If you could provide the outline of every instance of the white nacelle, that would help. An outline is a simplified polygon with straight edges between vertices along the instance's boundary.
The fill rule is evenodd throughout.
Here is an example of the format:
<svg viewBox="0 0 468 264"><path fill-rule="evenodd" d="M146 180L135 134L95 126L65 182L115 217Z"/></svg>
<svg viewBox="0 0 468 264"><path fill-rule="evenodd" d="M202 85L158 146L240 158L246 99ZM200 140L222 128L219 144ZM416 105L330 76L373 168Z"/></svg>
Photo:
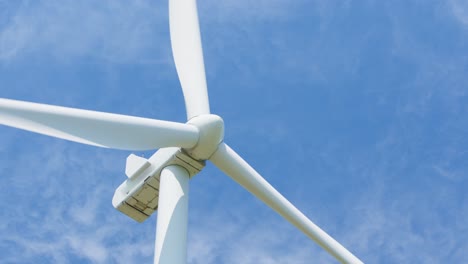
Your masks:
<svg viewBox="0 0 468 264"><path fill-rule="evenodd" d="M138 222L142 222L148 218L158 208L160 174L162 170L169 165L178 165L186 169L191 177L197 174L206 164L202 161L197 161L186 154L179 148L161 148L148 160L132 154L127 158L126 170L127 180L116 189L112 202L114 207L125 214Z"/></svg>

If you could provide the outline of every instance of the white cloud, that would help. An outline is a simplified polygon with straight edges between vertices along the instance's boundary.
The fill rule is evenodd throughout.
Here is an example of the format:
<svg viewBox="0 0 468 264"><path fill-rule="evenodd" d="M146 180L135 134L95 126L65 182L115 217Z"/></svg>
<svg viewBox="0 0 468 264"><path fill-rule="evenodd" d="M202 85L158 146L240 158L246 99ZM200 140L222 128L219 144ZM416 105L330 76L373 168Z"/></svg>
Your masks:
<svg viewBox="0 0 468 264"><path fill-rule="evenodd" d="M108 258L109 252L105 245L100 241L95 239L97 238L93 236L89 237L81 237L75 236L73 237L67 237L67 241L71 249L73 249L78 255L90 260L94 263L106 263Z"/></svg>
<svg viewBox="0 0 468 264"><path fill-rule="evenodd" d="M150 51L157 50L159 41L167 29L167 12L152 1L139 0L135 1L70 1L45 0L35 2L23 1L21 6L11 13L9 21L0 30L0 60L9 61L29 55L45 54L57 59L67 59L75 57L86 57L117 62L148 62L155 61L157 57L148 58L143 55Z"/></svg>
<svg viewBox="0 0 468 264"><path fill-rule="evenodd" d="M41 0L39 1L24 1L17 5L3 3L4 23L0 23L0 61L10 61L28 56L46 56L66 61L72 58L89 58L120 63L124 62L141 63L164 63L172 59L169 49L167 3L160 1L139 0L135 1L103 1ZM203 19L207 21L233 19L277 19L281 17L288 17L295 6L288 1L283 0L250 2L240 1L210 1L199 4L204 14ZM148 53L153 55L147 58Z"/></svg>
<svg viewBox="0 0 468 264"><path fill-rule="evenodd" d="M10 167L6 171L16 176L7 180L8 189L2 188L2 212L0 212L0 232L3 236L0 240L0 248L9 250L2 253L2 259L10 263L25 261L34 262L42 259L56 263L69 263L71 259L80 258L92 263L128 263L151 258L153 253L152 246L154 234L147 235L144 231L148 225L138 225L129 233L124 226L132 225L122 216L111 205L112 192L116 186L109 182L122 182L125 178L122 170L121 177L115 177L120 167L114 164L120 159L114 155L112 151L105 151L106 155L99 154L99 149L71 145L57 140L50 140L37 136L34 140L28 141L28 150L24 155L11 157L8 161L1 164L23 164ZM15 190L9 194L4 190ZM40 143L44 141L47 147ZM94 154L86 153L91 150ZM20 258L18 250L22 252Z"/></svg>
<svg viewBox="0 0 468 264"><path fill-rule="evenodd" d="M192 226L197 227L189 230L188 263L195 264L206 264L225 263L229 264L240 263L250 264L259 263L271 264L276 263L310 263L311 258L320 263L332 263L336 262L331 256L288 222L271 210L259 202L262 210L257 212L248 210L251 206L243 206L232 208L235 212L228 210L225 205L196 213L192 218L197 219L197 224Z"/></svg>
<svg viewBox="0 0 468 264"><path fill-rule="evenodd" d="M456 19L466 26L468 26L468 1L464 0L451 0L448 2L454 15Z"/></svg>
<svg viewBox="0 0 468 264"><path fill-rule="evenodd" d="M457 203L457 194L450 190L449 186L442 184L440 186L426 185L424 180L420 180L420 184L431 193L431 197L427 197L424 193L420 193L420 185L412 185L406 190L402 190L388 183L387 176L393 171L382 168L382 171L374 170L372 183L369 187L369 192L362 193L356 201L346 211L346 223L340 229L352 229L342 243L352 243L358 254L365 263L439 263L448 261L454 263L461 263L466 257L466 253L454 254L458 249L468 247L468 242L462 238L466 228L457 225L458 219L462 219L468 212L466 205ZM380 166L376 163L375 170ZM396 162L391 166L397 166ZM429 174L424 177L431 177Z"/></svg>
<svg viewBox="0 0 468 264"><path fill-rule="evenodd" d="M48 241L40 241L28 239L16 236L12 237L8 236L7 237L3 237L3 241L13 243L21 248L21 259L23 260L36 261L40 258L51 259L57 263L66 263L67 258L66 255L67 255L64 251L64 245L63 241L50 240ZM8 254L3 254L3 261L6 261L6 263L20 263L18 260L18 256L19 252L11 252Z"/></svg>
<svg viewBox="0 0 468 264"><path fill-rule="evenodd" d="M199 1L198 4L203 14L203 19L210 21L227 21L240 20L244 22L249 21L269 20L278 19L284 19L295 15L291 12L306 2L304 0L300 0L292 2L285 0L268 0L250 1L228 0L226 1Z"/></svg>
<svg viewBox="0 0 468 264"><path fill-rule="evenodd" d="M14 179L4 176L7 187L1 189L4 194L13 191L19 199L15 207L5 195L2 204L8 210L1 212L0 233L0 245L15 244L4 248L24 249L24 259L35 260L41 255L60 264L77 257L93 263L109 262L130 263L152 259L154 238L154 216L148 224L136 225L114 210L110 203L113 190L125 178L123 171L124 158L119 154L73 145L52 144L38 135L37 140L25 142L26 151L15 154L16 146L3 144L0 153L6 162L0 163L0 171L18 175ZM369 185L354 199L343 202L349 211L340 215L340 219L329 218L326 211L312 213L340 236L338 240L353 249L357 249L356 254L368 263L388 260L403 263L430 263L444 260L444 252L453 252L451 259L461 262L467 258L468 246L463 240L468 212L468 199L461 194L461 202L450 196L450 188L430 185L429 195L389 189L411 184L408 175L392 175L416 168L426 167L455 182L464 181L464 160L446 156L434 164L410 158L427 152L414 150L411 140L420 141L423 135L397 124L389 131L389 135L379 149L361 154L338 141L323 156L329 167L337 167L348 177ZM124 3L105 1L105 5L113 6L117 10L87 1L78 3L53 1L24 4L5 27L0 29L0 59L9 60L45 53L58 58L86 56L119 61L140 61L150 46L159 49L157 38L167 27L167 23L139 6L152 6L148 2L138 1L124 4L129 10L122 10ZM250 207L248 223L225 213L225 205L206 214L208 204L198 210L207 216L196 217L196 224L192 225L189 246L189 263L308 263L312 258L319 263L335 263L325 252L279 217L264 216ZM395 35L395 52L410 61L428 65L417 80L407 85L422 88L413 94L392 91L406 103L415 104L415 98L421 100L411 108L404 108L410 112L417 112L433 106L431 90L426 90L432 75L448 68L439 78L444 80L463 81L463 69L462 58L450 67L437 56L428 56L428 49L421 49L421 42L408 30ZM258 13L260 20L283 18L294 8L294 4L279 0L247 3L229 1L200 3L205 8L216 5L218 10L204 10L229 14L224 21L243 14L253 21ZM324 146L310 150L306 144L288 136L280 119L274 124L268 121L263 121L268 129L260 129L249 123L249 130L241 127L230 131L244 134L257 133L265 138L271 132L270 143L285 144L290 141L304 149L291 160L297 161L302 157L307 162L324 150ZM303 66L304 62L296 59L302 56L307 59L312 54L301 50L291 57L291 62ZM276 51L284 49L284 54L274 54L281 58L291 55L288 42L279 42ZM456 92L443 86L449 97L466 96L466 89L460 88ZM333 15L333 4L324 6L322 23ZM1 133L1 143L13 144L14 133ZM252 44L259 29L253 29L245 35L241 29L235 37L252 37ZM454 136L452 126L439 128L452 132L443 135L449 138ZM15 256L5 255L3 261L15 263ZM119 15L128 20L128 27L119 24ZM83 29L79 36L65 28ZM448 224L436 217L447 213ZM405 24L394 24L396 30L405 29ZM265 57L272 56L269 47L264 49ZM282 157L264 156L269 158L268 164ZM309 189L299 188L297 192L306 195ZM208 184L207 193L219 187ZM241 198L234 196L229 202L238 203ZM346 53L336 47L329 52ZM420 183L430 176L420 174ZM143 39L147 32L155 39ZM269 171L282 165L268 165ZM27 235L15 229L28 229ZM457 142L456 149L463 147L463 142ZM300 207L310 211L313 205ZM76 5L76 15L69 7ZM240 67L246 64L239 56ZM370 171L373 175L357 176ZM431 60L436 61L437 65L426 63ZM211 201L220 197L207 196ZM372 179L382 183L372 185ZM265 173L266 176L275 177L273 173ZM86 17L89 10L89 21L80 17ZM461 123L454 119L447 123ZM140 26L142 31L131 31ZM438 147L423 145L433 150ZM145 21L152 16L155 20ZM157 10L164 14L167 10ZM392 122L391 118L382 122Z"/></svg>

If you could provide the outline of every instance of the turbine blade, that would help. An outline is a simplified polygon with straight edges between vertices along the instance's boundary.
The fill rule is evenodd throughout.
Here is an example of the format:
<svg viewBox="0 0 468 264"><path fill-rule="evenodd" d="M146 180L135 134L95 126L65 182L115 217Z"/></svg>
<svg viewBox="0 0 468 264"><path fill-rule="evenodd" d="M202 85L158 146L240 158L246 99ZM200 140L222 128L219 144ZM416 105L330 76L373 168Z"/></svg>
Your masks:
<svg viewBox="0 0 468 264"><path fill-rule="evenodd" d="M169 0L169 15L171 42L174 60L184 95L187 114L188 119L203 114L208 114L210 113L202 47L197 10L196 0Z"/></svg>
<svg viewBox="0 0 468 264"><path fill-rule="evenodd" d="M295 226L316 242L338 260L343 263L364 263L311 221L300 211L285 198L275 189L258 173L234 151L226 144L222 143L210 159L214 164L235 181L261 200Z"/></svg>
<svg viewBox="0 0 468 264"><path fill-rule="evenodd" d="M146 150L165 147L176 147L189 148L195 146L198 140L198 128L187 124L114 114L56 106L19 101L0 98L0 124L18 128L76 142L102 147L129 150Z"/></svg>

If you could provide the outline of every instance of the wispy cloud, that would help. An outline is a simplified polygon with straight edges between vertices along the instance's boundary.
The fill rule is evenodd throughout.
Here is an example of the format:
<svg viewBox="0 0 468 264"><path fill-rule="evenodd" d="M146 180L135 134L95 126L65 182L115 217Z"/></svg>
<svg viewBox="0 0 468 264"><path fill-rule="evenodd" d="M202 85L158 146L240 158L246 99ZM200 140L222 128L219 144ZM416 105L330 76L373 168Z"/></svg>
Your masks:
<svg viewBox="0 0 468 264"><path fill-rule="evenodd" d="M213 104L226 111L227 140L261 173L319 225L368 263L463 263L468 257L467 233L468 203L466 192L466 134L467 130L466 41L465 25L466 3L460 0L439 4L413 1L403 4L393 2L357 1L217 1L199 1L206 57ZM1 128L0 171L3 177L0 219L0 250L5 263L54 262L125 263L150 262L153 256L155 216L140 226L114 210L110 202L114 190L124 179L125 153L69 144L39 136L28 137L22 132ZM49 72L50 76L40 88L53 80L62 60L87 59L138 64L170 57L166 5L159 1L109 1L23 1L13 7L0 0L0 61L4 63L49 58L60 60ZM191 182L192 190L188 252L190 263L319 263L337 263L301 233L226 177L214 177L208 168ZM87 105L98 108L92 98L99 97L108 104L106 110L126 113L134 111L123 108L128 104L144 116L158 116L160 110L172 113L174 100L158 94L152 82L147 87L135 79L152 76L154 68L145 75L135 76L142 69L118 69L111 84L92 80L100 71L89 74L73 68L80 75L69 82L82 80L83 89L52 90L23 88L23 94L43 94L64 104L70 96L75 106ZM129 87L142 95L130 103ZM16 78L21 79L24 69L19 67Z"/></svg>
<svg viewBox="0 0 468 264"><path fill-rule="evenodd" d="M0 61L10 61L27 56L49 56L55 59L64 60L83 57L110 61L119 63L123 62L142 63L165 61L170 59L168 36L168 18L167 4L160 1L137 0L128 2L124 1L76 1L42 0L38 1L23 1L16 5L6 5L2 13L4 17L0 27ZM289 10L294 7L290 2L283 0L257 1L250 3L243 1L209 1L200 4L202 10L207 10L210 16L203 16L204 21L212 21L217 18L224 21L235 19L277 19L281 17L291 16ZM147 53L155 54L148 58Z"/></svg>
<svg viewBox="0 0 468 264"><path fill-rule="evenodd" d="M348 240L356 242L357 250L368 253L362 254L363 259L370 263L437 263L448 261L455 263L461 263L466 258L466 254L452 254L462 248L466 248L468 243L459 237L460 233L466 233L466 228L454 226L455 221L443 222L447 217L446 213L457 211L456 219L467 214L466 207L453 203L458 199L451 194L446 193L446 188L432 189L434 197L429 201L416 190L412 193L402 192L397 192L390 190L380 183L380 188L374 185L379 191L373 194L368 193L361 196L366 202L358 202L357 206L353 207L346 218L352 222L345 227L355 228ZM361 215L360 220L365 222L356 222L356 214Z"/></svg>
<svg viewBox="0 0 468 264"><path fill-rule="evenodd" d="M307 1L299 0L292 3L292 2L285 0L270 0L248 1L237 1L233 0L221 1L211 1L199 1L200 11L203 12L203 19L212 22L233 22L235 23L241 21L245 23L249 23L269 20L286 19L290 18L294 15L290 12L299 7Z"/></svg>
<svg viewBox="0 0 468 264"><path fill-rule="evenodd" d="M468 2L464 0L451 0L448 2L454 15L458 21L460 21L464 26L468 26Z"/></svg>
<svg viewBox="0 0 468 264"><path fill-rule="evenodd" d="M63 142L53 140L38 152L30 149L26 155L20 157L16 156L10 159L10 164L29 164L25 166L13 166L8 168L9 173L14 173L18 176L9 180L10 187L17 191L10 193L3 210L0 214L2 220L0 227L1 234L0 247L3 259L15 264L19 261L36 261L42 259L46 262L66 263L73 259L83 259L91 263L127 263L152 258L153 250L154 234L144 234L145 226L154 224L150 221L145 225L139 225L130 232L122 227L122 221L130 221L117 213L110 203L113 191L117 184L125 179L124 174L120 173L121 166L115 166L115 161L124 158L113 155L111 151L104 151L106 155L95 154L100 150L90 149L94 154L86 155L88 148L81 148L77 145L71 147ZM22 204L20 208L6 206L13 200ZM132 241L127 239L142 231L140 238ZM38 140L34 140L34 144L42 145L43 138L38 136ZM27 215L22 211L27 208ZM43 158L34 159L36 155ZM3 153L4 158L9 154ZM32 173L35 177L29 178Z"/></svg>
<svg viewBox="0 0 468 264"><path fill-rule="evenodd" d="M279 216L274 218L266 217L262 217L261 214L254 214L244 219L234 218L230 217L224 207L204 214L197 214L198 222L197 228L190 231L189 256L189 263L195 264L208 263L206 264L225 263L244 263L248 264L261 263L269 264L278 263L309 263L310 259L321 260L320 263L333 263L334 261L316 245ZM243 218L244 212L239 212L240 218Z"/></svg>
<svg viewBox="0 0 468 264"><path fill-rule="evenodd" d="M43 0L41 1L23 1L20 6L8 14L9 18L0 28L0 59L6 61L28 56L50 56L56 59L67 59L75 57L85 57L116 62L146 62L161 59L156 57L147 58L144 54L161 50L159 43L167 30L167 10L162 10L159 1L146 1L142 0L126 2L122 1L71 1ZM158 51L159 55L164 54Z"/></svg>

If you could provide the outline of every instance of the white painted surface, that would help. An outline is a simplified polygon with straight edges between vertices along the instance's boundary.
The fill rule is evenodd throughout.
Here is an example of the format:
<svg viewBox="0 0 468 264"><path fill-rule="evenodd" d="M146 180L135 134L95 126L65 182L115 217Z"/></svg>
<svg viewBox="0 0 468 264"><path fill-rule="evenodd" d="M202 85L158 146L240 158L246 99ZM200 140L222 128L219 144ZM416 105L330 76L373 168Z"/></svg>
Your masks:
<svg viewBox="0 0 468 264"><path fill-rule="evenodd" d="M184 96L188 119L204 114L209 114L210 112L207 88L203 55L198 16L196 0L169 0L169 6L170 32L172 49L176 67L182 88Z"/></svg>
<svg viewBox="0 0 468 264"><path fill-rule="evenodd" d="M187 257L187 238L189 183L189 173L183 168L176 165L172 165L162 170L160 181L159 206L158 210L155 249L155 256L154 263L159 264L185 264Z"/></svg>
<svg viewBox="0 0 468 264"><path fill-rule="evenodd" d="M198 129L192 125L174 122L100 112L35 103L5 99L0 98L0 124L18 128L38 133L94 146L128 150L148 150L165 147L177 147L190 148L195 146L198 141Z"/></svg>

